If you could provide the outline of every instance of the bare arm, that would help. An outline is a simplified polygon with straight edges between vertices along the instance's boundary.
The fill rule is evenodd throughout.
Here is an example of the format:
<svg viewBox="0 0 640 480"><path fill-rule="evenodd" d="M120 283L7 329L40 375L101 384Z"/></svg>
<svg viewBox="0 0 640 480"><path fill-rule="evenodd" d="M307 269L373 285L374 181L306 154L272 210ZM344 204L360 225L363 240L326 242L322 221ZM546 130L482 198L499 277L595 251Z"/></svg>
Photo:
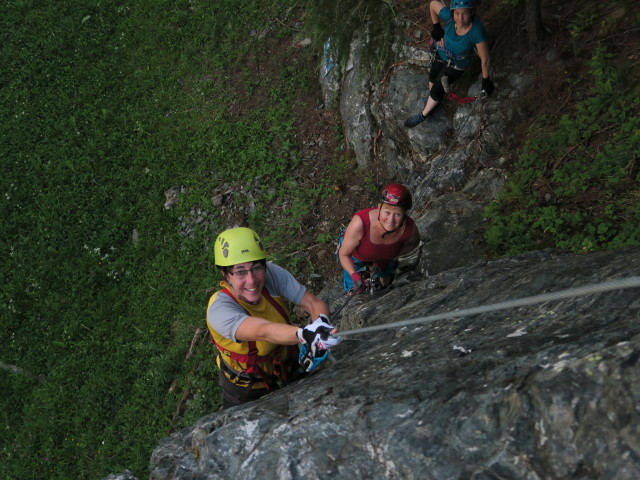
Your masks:
<svg viewBox="0 0 640 480"><path fill-rule="evenodd" d="M250 316L244 319L236 331L236 339L240 341L265 341L276 344L287 345L297 344L299 341L297 334L298 327L292 325L275 323L259 317ZM314 295L306 291L300 304L301 308L311 315L313 321L321 314L329 315L329 308L326 303L319 299Z"/></svg>
<svg viewBox="0 0 640 480"><path fill-rule="evenodd" d="M299 306L306 312L310 314L312 320L315 320L320 314L324 314L328 316L330 314L328 305L324 302L308 291L306 291L302 300Z"/></svg>
<svg viewBox="0 0 640 480"><path fill-rule="evenodd" d="M312 321L318 318L319 314L323 314L329 317L330 313L328 305L323 301L319 299L314 295L307 291L304 296L299 306L304 310L311 315ZM335 327L331 332L332 335L336 334L339 331Z"/></svg>
<svg viewBox="0 0 640 480"><path fill-rule="evenodd" d="M356 248L359 246L364 230L362 219L359 216L355 215L349 224L344 234L343 242L338 254L340 262L344 270L351 274L356 271L353 261L351 257Z"/></svg>
<svg viewBox="0 0 640 480"><path fill-rule="evenodd" d="M439 15L441 9L445 6L441 1L437 0L432 0L429 6L429 8L430 16L433 24L439 23L440 22Z"/></svg>
<svg viewBox="0 0 640 480"><path fill-rule="evenodd" d="M258 317L249 316L241 323L236 332L236 339L239 341L266 341L276 344L287 345L291 345L300 343L297 334L298 327L292 325L284 324L274 323L262 318Z"/></svg>
<svg viewBox="0 0 640 480"><path fill-rule="evenodd" d="M476 45L479 56L481 60L482 78L489 78L490 72L490 56L489 49L487 40Z"/></svg>

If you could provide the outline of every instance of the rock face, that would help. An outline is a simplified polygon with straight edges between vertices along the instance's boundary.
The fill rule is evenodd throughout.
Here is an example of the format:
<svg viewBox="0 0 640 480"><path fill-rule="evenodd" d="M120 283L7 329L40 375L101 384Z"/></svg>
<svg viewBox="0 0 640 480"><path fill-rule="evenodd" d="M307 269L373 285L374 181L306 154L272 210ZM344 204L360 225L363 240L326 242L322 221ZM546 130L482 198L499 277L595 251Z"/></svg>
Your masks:
<svg viewBox="0 0 640 480"><path fill-rule="evenodd" d="M151 457L151 480L278 479L496 479L513 480L606 478L623 480L640 478L640 289L636 288L589 295L513 309L427 322L419 325L350 335L335 350L336 363L328 363L316 373L256 402L205 416L194 425L163 439ZM374 296L358 295L343 310L338 325L344 331L496 303L638 274L640 249L577 255L546 251L492 261L486 259L482 245L482 208L505 184L504 166L513 160L504 149L509 124L523 115L518 106L520 93L530 88L531 79L519 72L521 64L504 65L493 78L497 88L491 97L462 106L445 100L424 122L413 129L404 128L403 120L420 109L428 97L427 76L432 53L398 40L392 48L397 58L380 79L359 70L368 37L364 31L354 32L349 61L344 67L335 62L329 38L324 45L320 74L324 108L340 108L347 147L354 153L359 169L381 161L391 178L408 185L416 201L412 215L422 232L422 247L400 262L400 273L392 288ZM336 278L335 287L322 293L334 312L345 299ZM480 94L480 79L468 79L466 92L458 84L453 91L462 97ZM130 479L131 472L112 478Z"/></svg>
<svg viewBox="0 0 640 480"><path fill-rule="evenodd" d="M494 312L427 322L418 325L347 336L334 352L337 362L328 364L309 377L252 403L203 417L194 425L163 440L151 456L151 479L197 480L274 478L283 479L349 478L354 479L520 479L583 478L640 479L640 288L629 288ZM640 264L640 249L579 255L544 251L453 269L412 283L400 277L394 287L377 296L359 295L344 308L340 324L342 331L469 308L636 275ZM333 301L333 311L343 299Z"/></svg>
<svg viewBox="0 0 640 480"><path fill-rule="evenodd" d="M482 214L483 204L473 200L461 192L442 195L432 202L427 212L416 221L420 231L423 244L420 262L420 270L425 276L441 272L454 267L475 262L484 255L483 244ZM450 253L451 249L455 249L455 254Z"/></svg>
<svg viewBox="0 0 640 480"><path fill-rule="evenodd" d="M137 480L137 477L131 471L127 470L126 471L118 474L113 474L106 477L102 480Z"/></svg>
<svg viewBox="0 0 640 480"><path fill-rule="evenodd" d="M419 267L423 274L435 274L447 268L463 266L470 259L484 258L484 252L478 242L478 235L468 235L469 229L481 223L483 208L500 190L504 184L502 169L510 161L505 134L515 119L523 116L518 106L522 92L531 88L531 78L520 72L521 65L514 66L514 71L504 67L492 77L496 83L496 91L490 96L468 104L446 99L430 113L426 121L411 129L404 126L404 120L422 109L428 97L428 74L433 57L432 50L407 45L406 38L399 35L392 48L394 55L391 66L376 79L363 68L363 59L370 39L364 29L353 33L349 57L343 72L332 63L331 39L327 40L319 77L326 106L332 105L335 97L342 117L346 143L361 170L370 168L374 162L385 166L388 177L407 185L416 200L414 204L423 225L436 225L441 238L454 238L458 241L436 241L423 247L428 251ZM452 86L452 92L459 97L474 98L481 95L481 79L466 77ZM465 206L453 218L445 219L442 215L451 203ZM402 19L396 18L396 23L402 26ZM457 254L460 249L466 251L464 255ZM453 191L456 198L448 197Z"/></svg>

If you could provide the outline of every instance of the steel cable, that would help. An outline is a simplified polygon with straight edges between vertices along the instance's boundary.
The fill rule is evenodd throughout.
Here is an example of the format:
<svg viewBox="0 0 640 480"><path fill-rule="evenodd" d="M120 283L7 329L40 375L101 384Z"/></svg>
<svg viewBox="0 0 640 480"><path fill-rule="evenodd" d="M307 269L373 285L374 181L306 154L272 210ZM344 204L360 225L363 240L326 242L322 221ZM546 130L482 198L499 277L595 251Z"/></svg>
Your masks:
<svg viewBox="0 0 640 480"><path fill-rule="evenodd" d="M382 325L378 325L339 332L339 336L344 336L415 325L443 319L463 317L513 308L532 305L546 302L594 294L609 291L640 287L640 276L634 276L625 278L553 292L545 293L529 297L511 300L483 306L475 307L405 320Z"/></svg>

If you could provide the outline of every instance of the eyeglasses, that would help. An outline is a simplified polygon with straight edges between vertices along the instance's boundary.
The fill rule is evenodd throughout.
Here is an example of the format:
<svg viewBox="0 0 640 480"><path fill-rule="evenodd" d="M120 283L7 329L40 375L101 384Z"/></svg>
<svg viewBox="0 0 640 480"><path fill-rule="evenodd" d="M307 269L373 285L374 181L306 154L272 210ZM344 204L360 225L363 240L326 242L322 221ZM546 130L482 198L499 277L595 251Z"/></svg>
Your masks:
<svg viewBox="0 0 640 480"><path fill-rule="evenodd" d="M239 278L243 278L247 276L250 272L254 275L260 275L265 273L266 269L266 265L261 264L257 264L259 265L256 265L250 269L246 270L240 270L233 272L229 272L229 274L233 275Z"/></svg>

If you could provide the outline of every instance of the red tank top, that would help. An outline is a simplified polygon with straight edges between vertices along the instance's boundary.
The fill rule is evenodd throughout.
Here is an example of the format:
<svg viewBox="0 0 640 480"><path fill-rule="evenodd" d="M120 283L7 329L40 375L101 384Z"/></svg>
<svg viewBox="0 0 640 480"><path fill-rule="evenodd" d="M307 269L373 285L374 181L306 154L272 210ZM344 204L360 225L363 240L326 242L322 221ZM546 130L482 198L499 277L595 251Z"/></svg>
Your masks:
<svg viewBox="0 0 640 480"><path fill-rule="evenodd" d="M372 210L377 210L377 207L361 210L354 214L358 216L363 220L363 235L358 246L354 251L352 255L362 262L376 262L382 260L391 260L397 257L401 249L411 236L415 227L415 223L411 217L406 216L405 221L405 228L403 233L397 241L391 244L375 244L370 241L370 230L371 228L369 214Z"/></svg>

